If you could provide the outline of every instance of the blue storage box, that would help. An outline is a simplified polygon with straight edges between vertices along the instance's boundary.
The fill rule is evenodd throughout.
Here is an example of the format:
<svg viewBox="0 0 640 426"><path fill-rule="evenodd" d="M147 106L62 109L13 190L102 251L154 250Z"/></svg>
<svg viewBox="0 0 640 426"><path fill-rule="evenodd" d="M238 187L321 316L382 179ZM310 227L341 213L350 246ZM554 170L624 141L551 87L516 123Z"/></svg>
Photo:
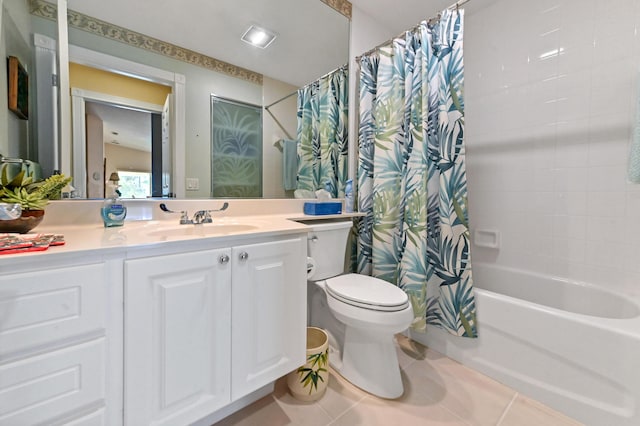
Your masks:
<svg viewBox="0 0 640 426"><path fill-rule="evenodd" d="M342 210L342 202L327 202L314 201L310 202L304 202L304 214L311 215L324 215L341 214Z"/></svg>

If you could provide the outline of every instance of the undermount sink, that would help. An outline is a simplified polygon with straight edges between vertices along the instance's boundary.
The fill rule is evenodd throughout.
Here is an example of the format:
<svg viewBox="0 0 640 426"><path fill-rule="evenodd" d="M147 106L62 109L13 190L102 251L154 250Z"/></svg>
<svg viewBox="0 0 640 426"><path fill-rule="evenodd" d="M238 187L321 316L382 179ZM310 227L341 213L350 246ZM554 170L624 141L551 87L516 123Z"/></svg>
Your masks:
<svg viewBox="0 0 640 426"><path fill-rule="evenodd" d="M245 224L227 223L200 224L196 225L191 224L187 225L178 225L156 229L147 233L149 236L170 238L171 237L202 236L226 235L243 232L252 231L259 229L258 226Z"/></svg>

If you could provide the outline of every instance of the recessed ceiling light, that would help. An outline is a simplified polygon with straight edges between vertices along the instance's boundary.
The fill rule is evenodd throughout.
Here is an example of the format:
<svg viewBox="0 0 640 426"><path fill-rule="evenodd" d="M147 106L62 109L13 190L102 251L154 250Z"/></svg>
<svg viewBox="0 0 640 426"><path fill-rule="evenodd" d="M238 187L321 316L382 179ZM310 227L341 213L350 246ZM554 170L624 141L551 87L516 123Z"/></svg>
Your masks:
<svg viewBox="0 0 640 426"><path fill-rule="evenodd" d="M270 31L252 24L247 31L243 35L241 40L252 45L263 49L270 45L276 37L276 34Z"/></svg>

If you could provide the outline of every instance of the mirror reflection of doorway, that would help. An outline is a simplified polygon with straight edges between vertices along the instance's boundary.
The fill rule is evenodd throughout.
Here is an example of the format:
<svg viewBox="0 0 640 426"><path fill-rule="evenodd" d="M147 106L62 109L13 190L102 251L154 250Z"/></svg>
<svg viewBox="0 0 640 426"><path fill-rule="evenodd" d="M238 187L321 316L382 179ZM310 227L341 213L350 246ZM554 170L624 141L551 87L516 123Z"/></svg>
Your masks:
<svg viewBox="0 0 640 426"><path fill-rule="evenodd" d="M161 130L153 127L161 120L161 114L129 109L121 106L95 102L85 102L86 118L86 131L88 184L87 188L88 198L109 197L102 180L93 179L96 175L109 177L114 172L119 175L120 190L123 198L145 198L153 196L162 196L162 183L160 179L153 180L152 176L161 177L162 149L156 149L156 154L152 156L153 146L162 146Z"/></svg>
<svg viewBox="0 0 640 426"><path fill-rule="evenodd" d="M74 175L77 179L79 197L100 198L111 195L106 182L112 173L126 172L151 174L149 191L146 187L133 190L133 182L147 182L141 175L130 176L125 173L123 181L118 183L128 192L121 195L125 198L154 197L170 196L172 189L172 141L169 136L171 116L169 106L172 101L171 87L78 64L70 63L70 78L72 86L72 116L74 155Z"/></svg>

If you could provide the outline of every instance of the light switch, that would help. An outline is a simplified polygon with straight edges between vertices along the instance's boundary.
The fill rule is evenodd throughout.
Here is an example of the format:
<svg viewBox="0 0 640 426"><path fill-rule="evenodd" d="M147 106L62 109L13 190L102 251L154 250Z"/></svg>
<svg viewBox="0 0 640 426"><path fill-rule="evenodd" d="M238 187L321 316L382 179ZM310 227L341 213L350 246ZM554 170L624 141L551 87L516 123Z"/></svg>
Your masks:
<svg viewBox="0 0 640 426"><path fill-rule="evenodd" d="M186 178L186 190L194 191L199 190L199 179L197 178Z"/></svg>

